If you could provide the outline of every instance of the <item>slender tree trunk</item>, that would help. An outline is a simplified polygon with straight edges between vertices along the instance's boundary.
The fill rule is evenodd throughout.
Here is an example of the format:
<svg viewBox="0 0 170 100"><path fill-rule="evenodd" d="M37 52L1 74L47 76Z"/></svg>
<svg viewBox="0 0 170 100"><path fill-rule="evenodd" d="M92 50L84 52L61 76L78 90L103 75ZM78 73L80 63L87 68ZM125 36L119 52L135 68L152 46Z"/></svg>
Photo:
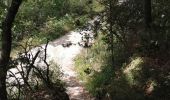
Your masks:
<svg viewBox="0 0 170 100"><path fill-rule="evenodd" d="M5 19L2 24L2 49L0 57L0 100L7 100L6 82L6 80L7 70L9 69L8 66L9 61L10 57L11 48L12 40L11 29L16 15L18 11L19 7L21 4L22 0L12 0L12 2L7 14Z"/></svg>
<svg viewBox="0 0 170 100"><path fill-rule="evenodd" d="M152 16L151 11L152 13L151 4L151 0L145 0L144 3L145 1L144 5L145 13L145 22L146 28L150 28L151 26L152 20Z"/></svg>
<svg viewBox="0 0 170 100"><path fill-rule="evenodd" d="M109 20L108 20L110 25L109 29L110 35L110 40L111 50L111 54L112 66L114 67L114 57L113 44L113 33L114 35L113 31L112 26L113 28L113 10L112 12L113 8L113 1L111 0L109 0ZM113 68L113 69L114 69L115 68Z"/></svg>
<svg viewBox="0 0 170 100"><path fill-rule="evenodd" d="M151 40L153 39L153 37L151 29L152 17L152 13L151 0L144 0L144 4L145 18L145 26L146 34L147 32L149 36L148 39Z"/></svg>

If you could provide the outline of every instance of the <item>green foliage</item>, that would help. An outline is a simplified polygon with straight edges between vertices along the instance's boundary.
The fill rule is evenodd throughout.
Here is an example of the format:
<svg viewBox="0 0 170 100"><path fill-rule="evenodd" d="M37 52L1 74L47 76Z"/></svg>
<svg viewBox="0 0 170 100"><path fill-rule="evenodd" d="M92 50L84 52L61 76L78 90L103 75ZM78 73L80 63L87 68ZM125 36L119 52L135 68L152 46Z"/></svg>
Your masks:
<svg viewBox="0 0 170 100"><path fill-rule="evenodd" d="M40 29L40 32L37 36L41 38L42 39L44 38L45 41L45 38L49 39L50 41L55 39L62 35L63 35L71 30L75 28L74 25L74 21L73 17L68 15L69 16L64 16L63 18L59 19L59 20L55 18L51 18L47 19L47 21L44 26Z"/></svg>
<svg viewBox="0 0 170 100"><path fill-rule="evenodd" d="M39 44L44 43L47 37L49 40L53 40L63 35L69 31L75 28L75 20L78 19L80 20L80 26L84 24L87 20L88 14L86 14L90 11L89 8L91 5L87 3L89 1L87 0L30 0L24 0L24 1L15 20L14 26L12 30L13 32L13 38L14 44L15 42L19 42L26 41L24 40L30 38L34 39L35 44ZM0 13L0 25L7 11L7 8L6 1L0 3L1 5L5 5L6 6L1 6ZM93 6L96 7L95 4L97 4L97 0L94 0ZM98 2L97 10L98 9L100 9L100 6Z"/></svg>
<svg viewBox="0 0 170 100"><path fill-rule="evenodd" d="M95 96L99 98L102 97L104 97L108 94L106 93L113 94L109 92L109 91L113 91L112 90L106 88L109 86L113 86L118 87L115 89L119 88L119 87L115 85L111 85L113 81L114 83L115 73L113 69L113 65L111 65L110 54L110 53L108 50L108 45L103 41L104 37L104 35L102 34L100 34L94 45L89 49L81 55L76 59L76 69L79 74L79 78L84 81L84 83L87 89L88 90ZM121 45L115 40L114 43L115 43L114 56L118 59L115 59L115 63L116 62L114 66L121 66L125 59L123 56L125 54L123 50L123 48L119 47ZM89 71L89 73L86 72L87 68ZM117 44L118 44L120 45L116 45Z"/></svg>
<svg viewBox="0 0 170 100"><path fill-rule="evenodd" d="M25 1L20 9L18 16L17 16L13 30L14 40L21 40L26 36L33 36L37 34L41 33L41 29L49 22L49 19L53 19L53 18L58 19L67 13L65 11L65 13L60 9L66 8L63 6L67 6L65 4L66 1L62 0L63 1L57 0L45 0L39 1L35 0L37 1ZM49 29L52 28L53 30L53 27L48 27ZM59 4L60 6L57 5ZM50 20L52 21L54 20ZM61 14L62 12L62 15Z"/></svg>
<svg viewBox="0 0 170 100"><path fill-rule="evenodd" d="M0 50L1 48L1 36L2 28L1 30L2 24L2 20L3 20L5 16L3 16L7 13L6 6L4 3L5 2L0 1Z"/></svg>
<svg viewBox="0 0 170 100"><path fill-rule="evenodd" d="M89 52L81 54L76 60L76 67L79 74L80 72L80 79L84 80L87 88L92 94L99 98L103 98L107 100L106 97L107 96L112 99L121 100L146 100L144 99L153 100L168 100L169 96L169 72L169 57L166 55L169 55L169 24L169 0L162 1L152 0L153 13L153 22L151 26L151 30L145 30L144 25L144 18L143 1L135 0L130 0L119 5L114 5L112 14L113 18L112 20L114 24L112 28L114 33L118 35L114 37L113 42L114 48L112 48L114 52L114 65L110 63L111 61L110 52L107 50L111 48L110 45L111 41L109 32L109 22L102 22L102 28L104 33L108 33L97 41L95 45L87 51ZM108 2L103 2L107 9L108 5ZM104 18L105 21L109 19ZM90 74L86 72L89 70ZM115 70L112 69L113 65Z"/></svg>
<svg viewBox="0 0 170 100"><path fill-rule="evenodd" d="M87 13L87 11L85 9L86 4L87 0L69 0L71 7L70 8L71 12L75 13L79 15L81 15L85 13Z"/></svg>
<svg viewBox="0 0 170 100"><path fill-rule="evenodd" d="M110 96L111 99L122 100L145 100L145 98L143 94L141 93L143 92L138 91L137 88L133 87L129 85L127 79L126 80L125 76L122 75L121 77L121 75L117 77L119 78L111 81L111 82L106 88L107 91Z"/></svg>
<svg viewBox="0 0 170 100"><path fill-rule="evenodd" d="M29 1L25 1L21 7L13 27L13 38L14 42L21 42L27 40L29 38L33 39L33 43L37 45L40 44L45 43L45 42L47 38L50 42L51 41L63 35L71 30L75 29L78 26L75 26L75 19L79 19L80 21L80 26L84 25L84 24L87 20L87 15L77 16L76 15L77 12L72 12L69 10L72 6L74 9L73 4L76 6L79 6L75 4L74 3L76 1L62 0L53 0L31 1L27 0ZM16 45L14 44L14 48Z"/></svg>
<svg viewBox="0 0 170 100"><path fill-rule="evenodd" d="M159 53L164 52L165 52L169 51L170 47L169 48L170 41L169 43L170 35L170 18L169 20L170 15L170 11L169 8L170 10L169 4L170 2L167 0L163 1L154 1L153 4L153 28L152 26L153 30L152 32L153 36L153 40L157 42L160 50Z"/></svg>

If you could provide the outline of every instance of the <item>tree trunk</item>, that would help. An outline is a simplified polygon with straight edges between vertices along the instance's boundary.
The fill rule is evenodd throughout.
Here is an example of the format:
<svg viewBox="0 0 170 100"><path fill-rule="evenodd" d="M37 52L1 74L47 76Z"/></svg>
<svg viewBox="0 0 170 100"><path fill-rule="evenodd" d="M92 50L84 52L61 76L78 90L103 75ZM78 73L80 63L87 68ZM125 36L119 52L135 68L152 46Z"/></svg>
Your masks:
<svg viewBox="0 0 170 100"><path fill-rule="evenodd" d="M144 6L145 12L145 22L146 28L150 28L151 26L152 21L152 17L151 10L152 12L151 5L151 0L147 0L143 1L146 2L144 4L145 8Z"/></svg>
<svg viewBox="0 0 170 100"><path fill-rule="evenodd" d="M2 48L0 60L0 100L7 100L6 82L6 80L7 70L9 69L8 66L9 61L10 57L11 48L12 40L11 29L16 15L18 11L19 7L21 4L22 0L12 0L12 2L7 14L5 19L2 24Z"/></svg>
<svg viewBox="0 0 170 100"><path fill-rule="evenodd" d="M109 0L109 20L110 24L109 22L110 26L109 30L111 37L110 35L111 41L110 40L111 46L111 54L112 66L114 67L114 57L113 44L113 28L112 30L113 24L113 16L112 18L113 14L113 10L112 12L113 8L112 5L113 7L113 1L111 0ZM113 68L113 69L114 69L115 68Z"/></svg>

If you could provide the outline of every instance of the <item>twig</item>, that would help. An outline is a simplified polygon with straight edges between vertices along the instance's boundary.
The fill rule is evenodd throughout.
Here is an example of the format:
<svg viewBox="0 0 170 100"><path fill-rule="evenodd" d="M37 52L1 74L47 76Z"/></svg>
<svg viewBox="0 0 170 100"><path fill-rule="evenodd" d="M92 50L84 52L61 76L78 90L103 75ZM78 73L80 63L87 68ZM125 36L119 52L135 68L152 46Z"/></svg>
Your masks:
<svg viewBox="0 0 170 100"><path fill-rule="evenodd" d="M11 71L9 71L15 78L18 84L18 97L17 95L18 99L19 100L21 91L21 86L20 82L13 72Z"/></svg>

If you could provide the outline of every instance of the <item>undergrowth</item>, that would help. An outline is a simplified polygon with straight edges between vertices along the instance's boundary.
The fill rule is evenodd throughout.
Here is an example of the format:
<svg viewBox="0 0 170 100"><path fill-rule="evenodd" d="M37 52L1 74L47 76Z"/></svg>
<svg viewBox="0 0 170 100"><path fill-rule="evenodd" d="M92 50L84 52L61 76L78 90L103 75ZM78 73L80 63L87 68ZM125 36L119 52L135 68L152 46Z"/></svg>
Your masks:
<svg viewBox="0 0 170 100"><path fill-rule="evenodd" d="M84 82L86 89L96 97L102 100L168 100L169 96L169 64L168 62L164 64L158 59L153 58L149 57L145 57L135 53L131 56L129 57L125 56L127 52L125 52L125 50L115 39L114 44L114 54L115 62L113 66L111 62L111 56L110 58L111 53L109 52L107 44L103 41L105 36L102 34L100 34L94 45L90 48L84 50L83 53L78 56L75 60L76 70L78 74L80 79Z"/></svg>
<svg viewBox="0 0 170 100"><path fill-rule="evenodd" d="M94 45L93 44L92 48L85 49L82 54L81 54L75 59L76 63L75 62L76 68L77 73L78 71L79 77L83 82L86 87L86 89L96 97L100 99L102 99L106 100L110 98L112 100L138 100L145 100L143 95L140 90L134 89L132 84L130 83L131 81L129 74L124 74L123 72L126 67L126 63L122 63L127 59L122 55L125 53L123 48L118 45L119 44L115 39L114 43L116 47L115 46L114 52L115 58L116 56L115 63L116 61L115 65L112 65L110 58L111 53L109 52L107 44L103 41L105 36L102 34L100 34Z"/></svg>

